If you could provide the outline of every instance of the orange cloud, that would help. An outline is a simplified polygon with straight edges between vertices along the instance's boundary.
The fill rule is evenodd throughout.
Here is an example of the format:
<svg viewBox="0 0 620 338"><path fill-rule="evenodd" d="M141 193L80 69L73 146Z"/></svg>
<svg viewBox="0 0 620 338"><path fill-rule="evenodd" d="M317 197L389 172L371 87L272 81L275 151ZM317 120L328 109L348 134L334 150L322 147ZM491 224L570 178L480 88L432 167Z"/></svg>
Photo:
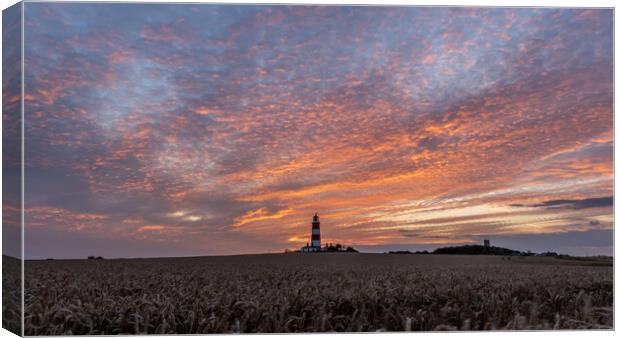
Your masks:
<svg viewBox="0 0 620 338"><path fill-rule="evenodd" d="M266 208L262 208L250 211L235 220L233 227L237 228L249 223L267 220L273 220L280 219L292 213L293 209L288 209L280 210L274 213L270 213Z"/></svg>

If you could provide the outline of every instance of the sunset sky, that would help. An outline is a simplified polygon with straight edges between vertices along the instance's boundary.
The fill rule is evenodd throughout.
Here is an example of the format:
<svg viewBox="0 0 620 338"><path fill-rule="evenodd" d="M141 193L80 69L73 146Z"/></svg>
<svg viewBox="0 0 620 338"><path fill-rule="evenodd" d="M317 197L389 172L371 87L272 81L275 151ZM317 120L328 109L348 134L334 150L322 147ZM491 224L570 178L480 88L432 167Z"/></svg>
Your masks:
<svg viewBox="0 0 620 338"><path fill-rule="evenodd" d="M312 214L320 213L323 242L338 242L371 252L399 249L418 250L490 240L492 244L519 250L554 251L578 255L613 254L613 136L612 9L504 9L482 8L246 6L210 5L25 3L25 258L184 256L274 252L300 247L309 241Z"/></svg>

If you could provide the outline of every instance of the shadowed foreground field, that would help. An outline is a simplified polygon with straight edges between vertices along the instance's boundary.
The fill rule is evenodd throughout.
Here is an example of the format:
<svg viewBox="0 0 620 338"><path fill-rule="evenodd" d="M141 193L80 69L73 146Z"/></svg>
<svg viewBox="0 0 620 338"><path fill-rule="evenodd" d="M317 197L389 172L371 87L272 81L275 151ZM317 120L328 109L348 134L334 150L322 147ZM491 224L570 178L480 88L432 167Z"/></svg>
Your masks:
<svg viewBox="0 0 620 338"><path fill-rule="evenodd" d="M248 256L77 261L26 261L25 335L65 334L205 333L247 332L382 331L424 330L609 329L613 327L613 267L586 261L573 261L539 257L357 254L278 254Z"/></svg>
<svg viewBox="0 0 620 338"><path fill-rule="evenodd" d="M21 259L3 255L2 258L2 327L11 332L17 335L21 335L22 330L21 323L21 285L22 280Z"/></svg>

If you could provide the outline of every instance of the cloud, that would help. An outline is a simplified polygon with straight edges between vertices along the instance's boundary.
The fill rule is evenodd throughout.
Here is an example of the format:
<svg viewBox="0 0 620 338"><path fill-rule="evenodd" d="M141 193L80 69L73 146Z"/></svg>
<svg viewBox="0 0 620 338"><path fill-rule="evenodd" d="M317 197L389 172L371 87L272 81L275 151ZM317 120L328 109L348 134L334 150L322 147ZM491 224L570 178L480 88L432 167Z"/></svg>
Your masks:
<svg viewBox="0 0 620 338"><path fill-rule="evenodd" d="M592 198L585 199L571 200L550 200L540 203L531 205L513 204L513 206L545 207L546 208L560 208L583 209L589 208L612 207L613 205L613 195L608 197Z"/></svg>

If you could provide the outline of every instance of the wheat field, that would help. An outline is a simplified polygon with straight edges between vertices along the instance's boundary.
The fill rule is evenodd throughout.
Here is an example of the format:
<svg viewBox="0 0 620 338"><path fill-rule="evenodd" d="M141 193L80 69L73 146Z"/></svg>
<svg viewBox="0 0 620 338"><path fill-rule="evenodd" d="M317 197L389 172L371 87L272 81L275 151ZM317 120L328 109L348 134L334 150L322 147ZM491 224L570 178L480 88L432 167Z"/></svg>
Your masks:
<svg viewBox="0 0 620 338"><path fill-rule="evenodd" d="M26 261L25 266L25 335L108 334L159 334L260 332L265 333L298 332L365 331L500 330L613 329L613 270L609 262L575 261L541 257L358 254L273 254L242 256L150 259Z"/></svg>

